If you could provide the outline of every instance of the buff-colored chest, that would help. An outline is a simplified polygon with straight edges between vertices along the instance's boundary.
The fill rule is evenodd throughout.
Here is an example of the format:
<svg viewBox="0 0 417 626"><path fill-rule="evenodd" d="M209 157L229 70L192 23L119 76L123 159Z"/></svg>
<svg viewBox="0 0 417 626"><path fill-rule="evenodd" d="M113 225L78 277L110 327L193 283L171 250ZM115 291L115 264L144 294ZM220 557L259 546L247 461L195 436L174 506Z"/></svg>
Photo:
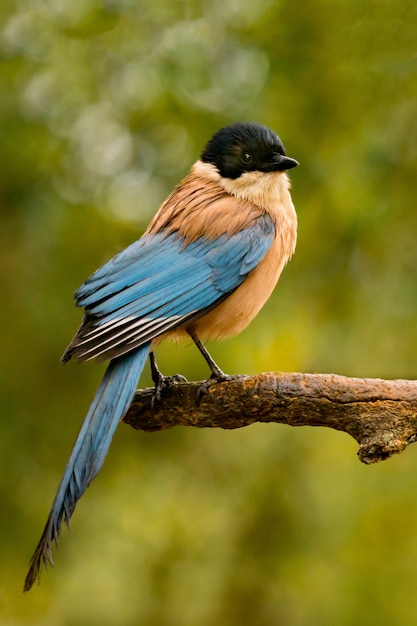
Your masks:
<svg viewBox="0 0 417 626"><path fill-rule="evenodd" d="M238 334L247 327L256 316L269 298L289 257L283 253L279 239L277 238L262 261L249 275L242 285L217 307L205 316L194 323L193 328L197 335L203 340L219 340Z"/></svg>
<svg viewBox="0 0 417 626"><path fill-rule="evenodd" d="M198 209L193 209L193 203L187 203L188 211L181 208L174 211L170 204L171 215L169 222L165 222L164 227L175 224L189 241L202 235L212 238L216 238L225 232L229 234L248 227L254 218L267 214L272 218L275 224L276 236L270 248L258 266L250 273L242 284L225 300L207 314L191 323L190 327L203 340L217 340L238 334L247 326L258 313L270 296L277 283L283 268L294 252L297 232L297 218L289 191L290 187L287 175L282 173L266 176L256 172L250 174L235 181L219 179L218 173L209 171L213 178L207 181L208 207L199 198ZM170 336L177 339L185 335L187 327L172 332ZM155 224L162 226L163 215L156 218ZM200 173L200 166L198 161L193 169Z"/></svg>

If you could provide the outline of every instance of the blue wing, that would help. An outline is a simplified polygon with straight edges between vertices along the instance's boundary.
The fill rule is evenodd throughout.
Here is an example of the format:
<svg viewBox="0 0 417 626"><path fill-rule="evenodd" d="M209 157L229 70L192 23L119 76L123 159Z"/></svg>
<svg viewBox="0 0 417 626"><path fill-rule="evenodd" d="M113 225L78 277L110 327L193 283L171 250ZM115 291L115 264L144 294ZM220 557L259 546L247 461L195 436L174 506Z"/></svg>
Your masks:
<svg viewBox="0 0 417 626"><path fill-rule="evenodd" d="M234 291L260 262L270 247L275 237L275 225L271 218L262 215L251 226L230 236L225 234L214 240L202 237L187 246L179 233L146 235L111 260L91 276L75 294L77 306L85 307L86 314L82 325L63 357L64 361L74 355L81 360L97 357L104 359L120 356L173 329L184 325L208 312Z"/></svg>

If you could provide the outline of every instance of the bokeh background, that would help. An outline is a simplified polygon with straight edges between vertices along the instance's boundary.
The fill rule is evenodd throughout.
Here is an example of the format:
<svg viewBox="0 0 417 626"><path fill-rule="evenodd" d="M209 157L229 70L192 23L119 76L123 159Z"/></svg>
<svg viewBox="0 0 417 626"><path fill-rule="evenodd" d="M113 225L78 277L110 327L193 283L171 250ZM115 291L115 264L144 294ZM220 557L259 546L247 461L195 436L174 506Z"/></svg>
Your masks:
<svg viewBox="0 0 417 626"><path fill-rule="evenodd" d="M417 613L417 448L377 466L363 467L356 458L356 444L345 435L327 429L256 425L233 432L185 429L147 435L120 425L104 468L77 508L69 533L64 529L55 566L29 594L21 594L24 576L74 440L104 369L94 364L59 366L58 359L81 319L72 302L72 293L95 268L139 236L162 199L199 155L204 143L218 127L239 119L260 121L274 128L301 166L291 173L300 226L298 248L273 297L248 330L239 337L210 349L226 372L251 374L271 370L339 373L344 375L416 378L417 372L417 2L402 0L107 0L3 0L0 5L0 268L1 290L0 529L0 622L5 625L35 625L284 626L416 625ZM194 347L161 347L159 361L165 373L181 372L191 379L203 379L208 371ZM151 384L148 370L140 385Z"/></svg>

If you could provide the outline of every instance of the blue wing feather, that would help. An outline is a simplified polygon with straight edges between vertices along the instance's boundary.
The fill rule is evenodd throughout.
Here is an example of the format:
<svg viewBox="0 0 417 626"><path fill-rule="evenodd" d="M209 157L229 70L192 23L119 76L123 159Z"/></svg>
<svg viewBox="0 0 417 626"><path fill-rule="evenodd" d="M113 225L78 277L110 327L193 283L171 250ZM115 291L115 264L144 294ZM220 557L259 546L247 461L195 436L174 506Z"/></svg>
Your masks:
<svg viewBox="0 0 417 626"><path fill-rule="evenodd" d="M275 226L273 220L267 216L261 216L249 227L229 236L225 234L214 240L202 237L187 245L179 233L146 235L111 260L91 276L76 293L77 305L86 308L85 322L64 356L64 360L73 355L82 360L95 357L110 358L121 355L142 344L209 311L237 288L265 256L275 238Z"/></svg>

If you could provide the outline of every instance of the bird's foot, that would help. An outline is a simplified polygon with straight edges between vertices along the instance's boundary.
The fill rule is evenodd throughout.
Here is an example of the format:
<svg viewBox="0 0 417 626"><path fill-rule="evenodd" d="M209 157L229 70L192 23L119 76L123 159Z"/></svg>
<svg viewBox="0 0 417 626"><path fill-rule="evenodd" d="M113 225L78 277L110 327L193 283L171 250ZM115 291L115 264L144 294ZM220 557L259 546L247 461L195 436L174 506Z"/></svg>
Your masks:
<svg viewBox="0 0 417 626"><path fill-rule="evenodd" d="M218 371L212 373L212 375L200 385L197 391L196 399L198 405L202 398L208 391L211 386L215 384L230 381L242 380L248 377L245 375L230 375L226 374L219 369Z"/></svg>
<svg viewBox="0 0 417 626"><path fill-rule="evenodd" d="M223 372L213 359L192 328L186 330L187 331L206 361L210 368L211 372L211 376L199 386L196 396L197 405L199 404L202 398L208 391L208 390L213 384L227 381L240 380L248 377L244 375L228 375Z"/></svg>
<svg viewBox="0 0 417 626"><path fill-rule="evenodd" d="M184 382L188 382L186 378L180 374L176 374L171 376L164 376L159 369L156 363L155 357L152 351L149 356L150 356L151 369L152 379L155 385L154 390L151 401L152 408L156 407L155 406L161 399L163 389L178 383Z"/></svg>
<svg viewBox="0 0 417 626"><path fill-rule="evenodd" d="M155 385L153 395L151 401L151 405L154 409L156 405L161 400L162 394L163 389L176 384L183 382L188 382L186 378L180 374L176 374L171 376L163 376L162 373L156 382L154 379Z"/></svg>

